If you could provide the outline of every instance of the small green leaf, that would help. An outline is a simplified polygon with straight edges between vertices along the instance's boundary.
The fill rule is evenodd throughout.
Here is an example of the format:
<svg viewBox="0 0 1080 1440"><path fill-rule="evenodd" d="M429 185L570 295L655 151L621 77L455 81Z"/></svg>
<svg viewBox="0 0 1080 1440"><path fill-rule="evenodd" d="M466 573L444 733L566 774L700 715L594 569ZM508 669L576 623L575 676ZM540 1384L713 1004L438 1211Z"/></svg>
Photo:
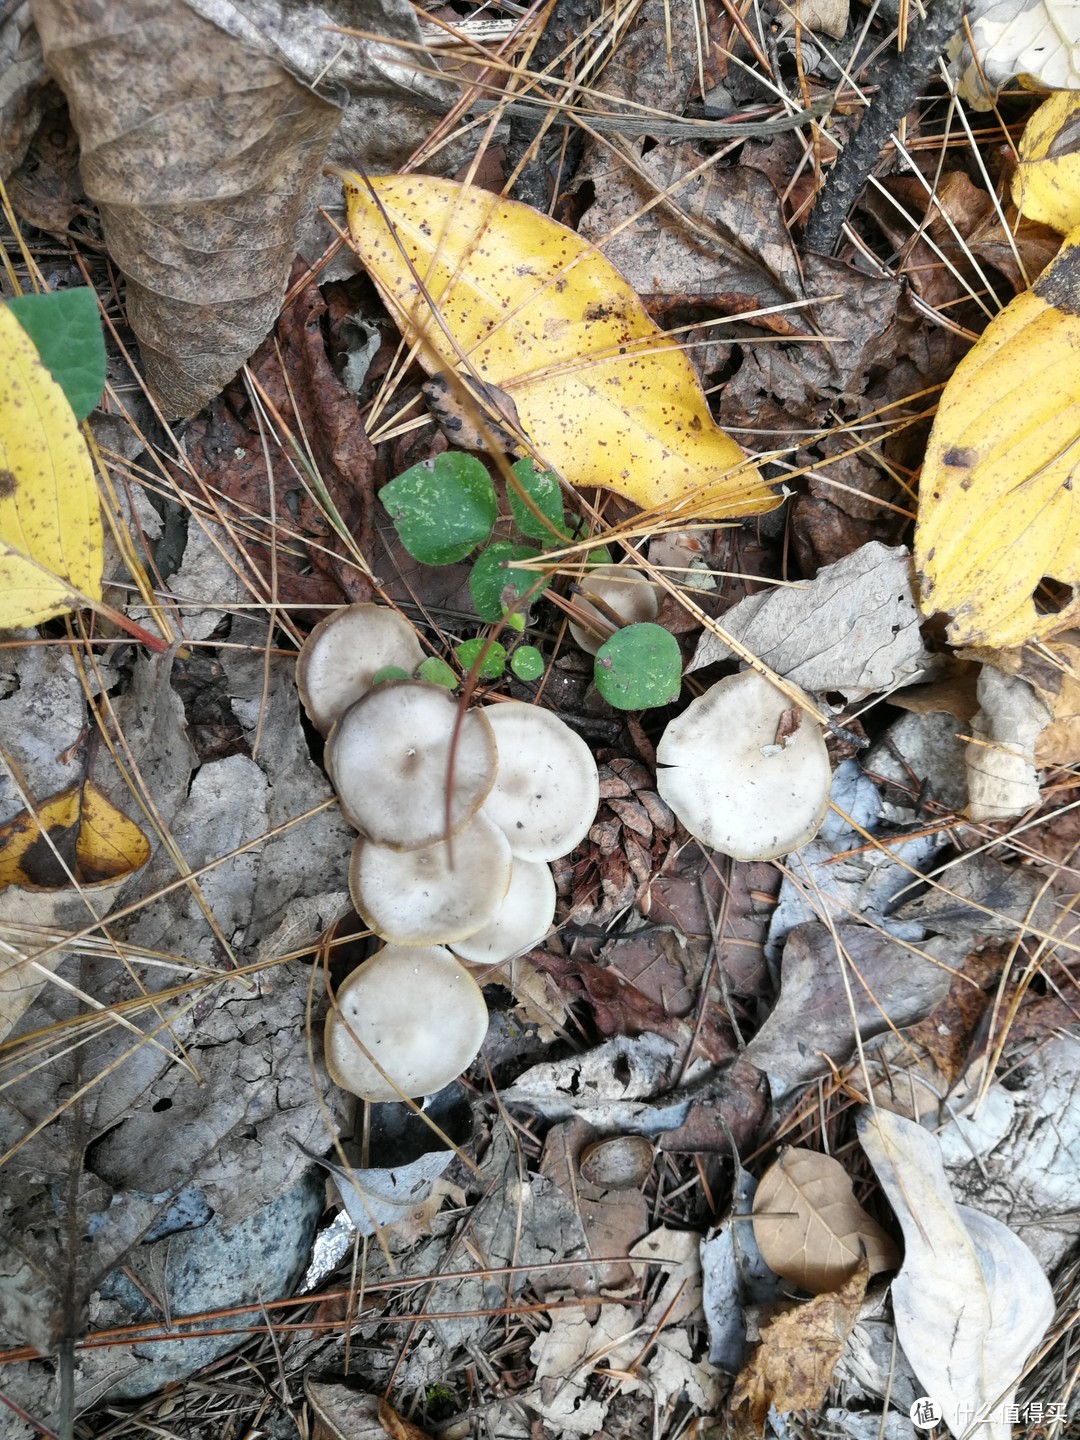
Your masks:
<svg viewBox="0 0 1080 1440"><path fill-rule="evenodd" d="M455 452L447 452L410 468L383 487L379 497L390 515L404 547L413 558L429 565L446 565L463 559L489 536L497 514L496 495L488 473L476 457Z"/></svg>
<svg viewBox="0 0 1080 1440"><path fill-rule="evenodd" d="M502 619L505 611L514 609L519 598L534 585L538 585L537 594L551 582L534 573L504 568L504 561L534 559L541 553L532 547L516 545L506 542L497 542L487 547L478 557L469 576L469 587L477 613L484 621L495 622Z"/></svg>
<svg viewBox="0 0 1080 1440"><path fill-rule="evenodd" d="M390 665L383 667L376 671L372 677L372 687L387 681L412 679L410 673L400 667Z"/></svg>
<svg viewBox="0 0 1080 1440"><path fill-rule="evenodd" d="M513 488L508 486L508 497L513 518L518 530L526 536L544 541L550 547L558 542L558 535L567 536L561 490L558 479L554 472L537 470L531 457L525 457L514 464L512 469L522 488L558 533L541 523L524 504Z"/></svg>
<svg viewBox="0 0 1080 1440"><path fill-rule="evenodd" d="M528 645L522 645L515 649L511 656L510 665L515 676L519 679L525 681L532 681L538 679L544 670L544 660L540 651L535 647Z"/></svg>
<svg viewBox="0 0 1080 1440"><path fill-rule="evenodd" d="M489 642L483 637L477 637L461 643L455 647L455 654L463 670L470 673L486 644L487 649L482 663L477 673L480 680L498 679L504 672L506 660L506 649L498 642Z"/></svg>
<svg viewBox="0 0 1080 1440"><path fill-rule="evenodd" d="M82 421L98 405L105 383L106 354L97 301L93 289L80 287L46 294L30 294L13 298L8 303L13 314L35 345L44 364L63 391L77 419Z"/></svg>
<svg viewBox="0 0 1080 1440"><path fill-rule="evenodd" d="M458 680L452 668L439 657L432 656L424 660L417 669L416 673L418 678L427 682L440 685L449 690L454 690L457 686Z"/></svg>
<svg viewBox="0 0 1080 1440"><path fill-rule="evenodd" d="M606 565L612 563L612 557L609 548L604 545L594 550L589 551L587 555L587 561L590 566L601 565Z"/></svg>
<svg viewBox="0 0 1080 1440"><path fill-rule="evenodd" d="M504 618L505 622L509 628L519 634L524 632L526 622L524 615L516 611L508 611Z"/></svg>
<svg viewBox="0 0 1080 1440"><path fill-rule="evenodd" d="M681 681L682 664L679 646L671 634L656 624L641 623L628 626L616 632L596 653L594 668L594 679L601 696L616 709L639 710L669 703L678 697Z"/></svg>

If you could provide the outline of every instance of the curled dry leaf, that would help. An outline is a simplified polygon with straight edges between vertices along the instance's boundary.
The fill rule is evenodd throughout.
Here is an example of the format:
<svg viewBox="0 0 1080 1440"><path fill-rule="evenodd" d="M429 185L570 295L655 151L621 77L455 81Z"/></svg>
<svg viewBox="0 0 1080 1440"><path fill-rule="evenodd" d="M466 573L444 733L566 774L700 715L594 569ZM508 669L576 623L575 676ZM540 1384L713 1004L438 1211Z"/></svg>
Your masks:
<svg viewBox="0 0 1080 1440"><path fill-rule="evenodd" d="M648 317L631 287L599 252L575 233L527 207L480 190L426 176L376 177L368 184L355 175L343 174L351 240L409 342L421 340L419 359L431 373L460 367L463 359L483 384L495 384L512 398L523 429L547 465L575 484L607 486L643 507L685 502L689 514L716 519L771 510L779 501L737 445L715 425L690 360Z"/></svg>
<svg viewBox="0 0 1080 1440"><path fill-rule="evenodd" d="M754 1236L765 1262L780 1276L816 1294L838 1289L856 1272L865 1254L869 1275L895 1268L900 1258L890 1237L856 1202L849 1175L839 1161L820 1152L794 1147L787 1149L762 1177L753 1200Z"/></svg>
<svg viewBox="0 0 1080 1440"><path fill-rule="evenodd" d="M1080 488L1073 482L1080 455L1080 368L1074 361L1080 342L1080 228L1069 235L1059 253L1028 292L1017 296L991 323L952 376L943 393L922 470L915 549L924 613L946 612L952 617L947 634L952 643L1012 647L1068 629L1080 616Z"/></svg>
<svg viewBox="0 0 1080 1440"><path fill-rule="evenodd" d="M1004 1418L1004 1408L1014 1401L1017 1381L1028 1355L1042 1338L1055 1313L1051 1288L1031 1251L1000 1221L955 1203L945 1175L939 1143L929 1131L891 1111L864 1111L859 1120L859 1138L901 1224L905 1245L904 1264L891 1289L898 1337L910 1364L929 1395L942 1407L944 1422L958 1438L971 1430L968 1419L986 1417L974 1432L983 1440L1007 1440L1012 1430Z"/></svg>
<svg viewBox="0 0 1080 1440"><path fill-rule="evenodd" d="M35 0L34 13L48 67L65 92L81 147L81 173L87 195L98 204L109 250L127 278L127 307L149 386L170 415L193 415L257 348L277 316L295 249L294 228L340 112L294 78L275 60L225 33L186 5L164 0L123 0L105 7L82 0Z"/></svg>
<svg viewBox="0 0 1080 1440"><path fill-rule="evenodd" d="M1050 712L1024 679L1003 674L990 666L983 666L976 685L980 707L971 724L973 739L965 754L969 800L967 814L975 821L1010 819L1039 804L1040 794L1034 759L1035 744L1050 719Z"/></svg>

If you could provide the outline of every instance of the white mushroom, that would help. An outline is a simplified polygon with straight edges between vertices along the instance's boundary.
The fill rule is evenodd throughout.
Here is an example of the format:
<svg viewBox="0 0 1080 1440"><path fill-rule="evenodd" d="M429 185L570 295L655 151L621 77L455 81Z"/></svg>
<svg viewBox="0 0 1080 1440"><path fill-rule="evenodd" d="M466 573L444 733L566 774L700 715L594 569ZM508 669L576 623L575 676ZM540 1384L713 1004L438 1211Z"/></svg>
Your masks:
<svg viewBox="0 0 1080 1440"><path fill-rule="evenodd" d="M619 616L624 624L653 622L659 612L660 592L635 566L625 565L601 565L587 573L580 582L580 590L594 594ZM577 644L589 654L595 655L610 633L613 624L603 612L582 596L575 596L575 608L601 621L601 635L593 633L571 620L569 628Z"/></svg>
<svg viewBox="0 0 1080 1440"><path fill-rule="evenodd" d="M485 811L506 834L514 857L545 862L565 855L583 840L593 822L599 802L599 781L595 761L585 742L551 712L519 701L487 706L484 711L490 722L498 747L498 771L494 786L484 804Z"/></svg>
<svg viewBox="0 0 1080 1440"><path fill-rule="evenodd" d="M415 681L390 681L379 685L349 709L333 729L327 744L325 760L347 820L372 840L396 849L418 849L446 838L448 767L458 713L458 702L442 687ZM496 741L484 711L472 710L463 717L453 749L453 770L449 809L450 835L456 834L472 819L493 785L496 766Z"/></svg>
<svg viewBox="0 0 1080 1440"><path fill-rule="evenodd" d="M345 710L369 691L377 671L394 665L411 674L425 656L413 627L399 613L388 607L363 602L335 611L316 626L303 645L297 659L296 681L303 706L315 727L325 735Z"/></svg>
<svg viewBox="0 0 1080 1440"><path fill-rule="evenodd" d="M511 854L504 833L481 812L453 838L449 847L445 842L406 851L395 850L362 838L355 845L350 866L350 889L357 912L380 937L403 946L425 946L462 941L495 920L511 881Z"/></svg>
<svg viewBox="0 0 1080 1440"><path fill-rule="evenodd" d="M657 790L687 830L705 845L740 860L760 860L780 857L808 842L817 833L826 812L830 782L830 766L821 727L783 693L756 672L749 669L718 682L668 725L657 747Z"/></svg>
<svg viewBox="0 0 1080 1440"><path fill-rule="evenodd" d="M327 1017L325 1033L325 1063L334 1083L368 1101L400 1100L399 1090L412 1099L434 1093L455 1079L474 1060L486 1035L488 1016L482 992L464 967L443 947L413 948L387 946L349 975L337 991L336 1004ZM393 1085L379 1073L372 1059L394 1080Z"/></svg>
<svg viewBox="0 0 1080 1440"><path fill-rule="evenodd" d="M493 919L466 939L450 943L453 952L472 964L495 965L515 957L539 943L546 935L554 918L556 903L556 889L549 865L516 858L512 862L509 888Z"/></svg>

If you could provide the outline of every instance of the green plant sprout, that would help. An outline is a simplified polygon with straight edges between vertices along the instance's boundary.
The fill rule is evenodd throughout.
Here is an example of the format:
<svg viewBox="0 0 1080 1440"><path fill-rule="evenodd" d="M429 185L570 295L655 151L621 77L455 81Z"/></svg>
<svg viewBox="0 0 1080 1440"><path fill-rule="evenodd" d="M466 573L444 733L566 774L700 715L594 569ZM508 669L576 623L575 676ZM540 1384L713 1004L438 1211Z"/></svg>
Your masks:
<svg viewBox="0 0 1080 1440"><path fill-rule="evenodd" d="M512 539L490 540L499 511L495 488L485 466L474 456L460 452L446 452L407 470L383 487L380 497L408 554L423 564L442 565L459 562L482 546L472 565L468 584L476 613L485 623L505 625L513 638L524 634L528 604L550 586L550 577L508 568L508 562L533 560L575 537L567 525L559 479L553 473L537 469L529 456L517 461L511 469L519 487L508 488L509 507L516 531L539 546ZM601 696L617 709L636 710L668 703L678 695L681 678L681 656L676 639L656 624L631 624L613 634L596 655L594 679ZM478 680L498 680L508 663L513 674L525 682L540 678L545 665L539 649L515 640L510 649L491 638L477 637L456 645L455 656L464 671L475 669ZM428 660L418 670L420 677L454 687L454 673L442 661ZM610 553L603 547L589 553L589 564L610 563Z"/></svg>

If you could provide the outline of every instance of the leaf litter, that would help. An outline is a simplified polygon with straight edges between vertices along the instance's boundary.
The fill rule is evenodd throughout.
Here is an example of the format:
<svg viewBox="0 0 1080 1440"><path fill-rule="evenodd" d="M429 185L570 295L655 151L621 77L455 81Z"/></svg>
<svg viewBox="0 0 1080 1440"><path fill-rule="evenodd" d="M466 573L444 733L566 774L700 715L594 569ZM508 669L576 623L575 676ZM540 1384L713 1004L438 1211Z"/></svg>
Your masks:
<svg viewBox="0 0 1080 1440"><path fill-rule="evenodd" d="M98 37L77 66L62 58L53 6L37 8L81 138L91 247L64 235L117 316L101 250L127 278L118 298L141 346L137 372L167 412L195 415L170 434L140 401L96 415L109 603L177 648L159 657L122 644L105 610L11 635L2 669L1 909L15 986L0 1119L6 1170L0 1323L8 1350L0 1390L62 1433L88 1437L126 1396L132 1428L177 1426L159 1387L179 1381L195 1425L224 1397L249 1428L300 1415L296 1375L343 1373L382 1401L356 1410L384 1433L522 1435L789 1434L788 1410L812 1411L831 1434L905 1436L922 1386L954 1418L985 1401L1000 1408L1051 1320L1042 1269L1057 1273L1066 1318L1075 1195L1075 826L1071 826L1076 707L1069 559L1005 530L1011 565L973 590L965 505L933 514L934 457L951 455L955 386L926 451L939 390L995 311L1015 296L1066 333L1075 296L1033 170L1063 139L1030 137L1019 183L1001 130L972 132L933 76L854 210L836 255L806 253L799 226L862 98L848 84L886 77L896 50L888 19L819 6L761 29L729 8L701 18L652 0L618 18L560 0L546 34L509 12L489 49L469 17L440 13L440 45L468 58L451 70L413 14L394 6L235 7L205 1L167 18L213 40L216 63L132 71L152 119L114 170L131 190L112 193L101 140L123 117L93 76L119 37ZM350 843L293 689L293 652L316 619L344 600L392 599L439 658L481 635L462 563L441 573L415 563L386 526L376 492L403 470L492 431L454 382L485 345L469 302L442 295L439 404L407 353L419 311L376 273L388 303L308 225L300 249L335 270L290 269L303 215L341 194L319 165L398 173L418 145L426 170L375 183L489 208L512 236L519 269L546 238L590 240L589 283L670 357L687 410L750 488L725 492L747 523L690 531L676 503L643 517L609 491L601 426L559 376L548 403L575 417L564 498L574 528L549 590L571 608L583 551L601 541L666 593L657 621L682 644L685 705L700 679L747 661L794 682L833 729L833 807L817 839L777 864L734 865L696 845L656 794L655 749L669 714L611 710L546 597L526 619L544 671L488 690L559 709L599 754L603 805L584 845L559 868L557 929L530 954L483 976L493 1025L466 1092L473 1123L452 1148L379 1168L365 1148L365 1120L329 1085L320 1054L325 991L368 953L345 892ZM207 202L137 150L192 73L213 86L234 66L235 128L213 136L181 92L187 170L235 188ZM308 1263L313 1227L356 1193L349 1169L369 1188L313 1294L279 1324ZM132 871L94 885L71 805L100 796ZM11 100L0 95L0 153L24 161L41 73L29 48ZM70 861L76 884L29 890L15 833ZM567 322L532 270L507 293L541 332ZM526 402L536 359L513 355L520 450L552 445ZM271 143L245 171L236 158L262 81ZM949 1295L920 1254L927 1235L958 1258ZM514 181L518 210L462 186L468 157L491 192ZM11 263L23 289L43 280L34 236ZM362 329L366 368L343 384L349 321ZM310 1155L332 1164L351 1148L330 1204ZM54 851L25 827L59 805ZM508 534L505 461L485 452ZM851 1101L878 1107L859 1123L879 1187L860 1157ZM156 264L178 257L164 299L146 293ZM328 1416L342 1397L312 1381L310 1414ZM173 233L155 238L152 206L164 186ZM784 94L798 127L761 133ZM430 289L429 234L407 287ZM1008 98L1012 139L1037 102ZM1021 1384L1067 1407L1044 1370ZM637 501L660 496L642 471L628 486ZM944 524L955 574L927 538ZM446 220L417 200L414 230ZM251 203L269 216L255 248ZM1053 5L1016 13L1055 25Z"/></svg>

